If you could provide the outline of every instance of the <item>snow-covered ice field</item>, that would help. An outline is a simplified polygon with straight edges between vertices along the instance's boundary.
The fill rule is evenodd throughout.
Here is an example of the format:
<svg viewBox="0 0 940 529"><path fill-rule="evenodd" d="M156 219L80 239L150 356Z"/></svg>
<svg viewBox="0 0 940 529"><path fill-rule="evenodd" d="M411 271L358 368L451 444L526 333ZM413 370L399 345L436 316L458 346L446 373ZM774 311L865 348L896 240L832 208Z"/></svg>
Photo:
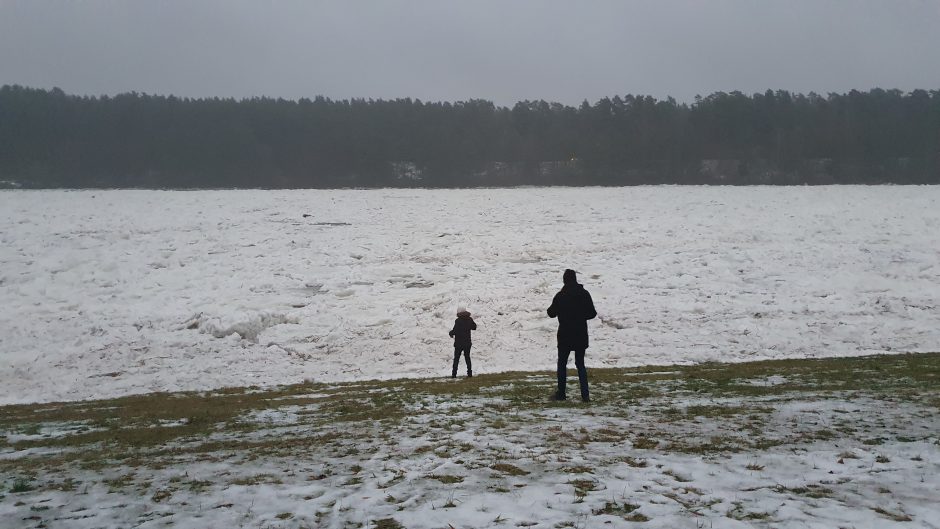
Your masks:
<svg viewBox="0 0 940 529"><path fill-rule="evenodd" d="M553 369L555 321L544 315L566 267L574 268L594 298L600 317L592 322L588 367L935 351L940 349L940 187L840 187L781 188L675 187L451 190L223 191L3 191L0 200L0 404L85 399L154 391L299 382L449 375L452 347L448 335L457 305L467 306L480 326L474 334L473 360L475 372Z"/></svg>

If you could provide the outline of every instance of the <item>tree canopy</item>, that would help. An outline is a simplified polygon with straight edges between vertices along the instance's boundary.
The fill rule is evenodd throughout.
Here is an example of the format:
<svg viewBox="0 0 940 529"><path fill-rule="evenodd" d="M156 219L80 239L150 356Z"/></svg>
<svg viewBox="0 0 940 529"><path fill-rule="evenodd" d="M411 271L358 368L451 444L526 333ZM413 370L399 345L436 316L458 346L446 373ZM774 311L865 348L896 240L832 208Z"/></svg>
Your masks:
<svg viewBox="0 0 940 529"><path fill-rule="evenodd" d="M69 95L58 89L45 90L6 84L0 90L0 181L28 187L261 188L397 187L458 187L528 185L627 185L656 183L705 184L940 183L940 91L875 89L837 94L795 94L782 90L751 94L716 92L688 104L641 95L616 96L574 107L543 101L521 101L508 109L484 100L428 102L407 98L394 100L306 98L295 101L263 97L246 99L195 99L132 93L97 97Z"/></svg>

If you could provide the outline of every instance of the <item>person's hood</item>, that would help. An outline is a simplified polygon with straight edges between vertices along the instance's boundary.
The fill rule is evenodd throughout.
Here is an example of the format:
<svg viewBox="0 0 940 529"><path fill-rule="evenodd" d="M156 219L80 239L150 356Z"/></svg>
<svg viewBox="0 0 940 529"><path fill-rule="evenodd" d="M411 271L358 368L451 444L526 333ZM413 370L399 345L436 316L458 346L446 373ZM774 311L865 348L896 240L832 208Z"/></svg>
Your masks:
<svg viewBox="0 0 940 529"><path fill-rule="evenodd" d="M577 276L575 271L571 269L565 269L563 276L563 283L567 285L568 284L577 284Z"/></svg>

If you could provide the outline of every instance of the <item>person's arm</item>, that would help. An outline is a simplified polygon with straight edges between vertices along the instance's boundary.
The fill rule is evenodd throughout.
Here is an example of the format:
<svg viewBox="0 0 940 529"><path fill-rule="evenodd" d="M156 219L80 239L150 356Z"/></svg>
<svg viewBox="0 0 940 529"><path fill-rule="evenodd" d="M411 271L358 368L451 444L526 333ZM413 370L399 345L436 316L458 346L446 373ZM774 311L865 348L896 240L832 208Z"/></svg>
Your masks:
<svg viewBox="0 0 940 529"><path fill-rule="evenodd" d="M556 306L557 295L556 295L552 302L551 306L547 309L547 313L550 318L554 318L557 316L558 310Z"/></svg>
<svg viewBox="0 0 940 529"><path fill-rule="evenodd" d="M450 338L451 337L454 337L457 326L457 322L455 321L454 327L452 329L449 333Z"/></svg>
<svg viewBox="0 0 940 529"><path fill-rule="evenodd" d="M594 319L597 315L597 313L593 303L593 301L589 293L585 291L586 296L585 301L586 301L585 308L585 319L587 320Z"/></svg>
<svg viewBox="0 0 940 529"><path fill-rule="evenodd" d="M469 323L471 331L472 330L476 330L477 328L477 326L475 322L471 317Z"/></svg>

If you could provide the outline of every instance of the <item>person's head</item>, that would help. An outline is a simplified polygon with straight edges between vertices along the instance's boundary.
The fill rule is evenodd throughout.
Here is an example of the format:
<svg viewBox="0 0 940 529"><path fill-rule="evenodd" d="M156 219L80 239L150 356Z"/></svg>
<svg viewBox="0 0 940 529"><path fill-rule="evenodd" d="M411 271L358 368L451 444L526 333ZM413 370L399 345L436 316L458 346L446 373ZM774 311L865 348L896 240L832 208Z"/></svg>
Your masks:
<svg viewBox="0 0 940 529"><path fill-rule="evenodd" d="M565 285L573 284L577 284L577 279L575 271L570 269L566 269L563 275L563 281Z"/></svg>
<svg viewBox="0 0 940 529"><path fill-rule="evenodd" d="M457 316L469 316L470 314L465 307L460 306L462 307L458 307L457 312Z"/></svg>

